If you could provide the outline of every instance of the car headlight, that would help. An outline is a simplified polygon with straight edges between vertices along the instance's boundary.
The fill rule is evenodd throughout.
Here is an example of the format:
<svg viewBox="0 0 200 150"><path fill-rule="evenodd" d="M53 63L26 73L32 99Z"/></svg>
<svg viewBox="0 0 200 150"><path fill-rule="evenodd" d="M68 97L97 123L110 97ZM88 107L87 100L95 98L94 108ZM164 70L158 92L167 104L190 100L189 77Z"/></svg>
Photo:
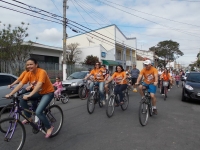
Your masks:
<svg viewBox="0 0 200 150"><path fill-rule="evenodd" d="M77 83L76 82L72 82L71 85L72 86L77 86Z"/></svg>
<svg viewBox="0 0 200 150"><path fill-rule="evenodd" d="M193 90L193 88L189 85L185 85L185 88L189 90Z"/></svg>

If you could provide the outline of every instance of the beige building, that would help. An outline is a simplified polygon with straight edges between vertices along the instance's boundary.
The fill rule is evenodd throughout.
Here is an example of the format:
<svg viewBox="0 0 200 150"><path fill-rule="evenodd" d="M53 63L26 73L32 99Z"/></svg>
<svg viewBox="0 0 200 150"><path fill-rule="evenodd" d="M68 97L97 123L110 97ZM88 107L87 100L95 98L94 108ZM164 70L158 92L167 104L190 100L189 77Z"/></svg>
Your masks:
<svg viewBox="0 0 200 150"><path fill-rule="evenodd" d="M115 65L119 64L123 65L125 68L131 66L136 63L136 46L137 46L136 42L136 37L132 38L129 38L124 35L116 25L111 25L106 27L91 31L91 32L70 37L67 40L67 44L74 43L78 43L80 44L79 48L82 52L81 54L81 58L80 62L83 62L86 56L91 55L99 57L99 61L100 60L105 64L109 66L117 66Z"/></svg>

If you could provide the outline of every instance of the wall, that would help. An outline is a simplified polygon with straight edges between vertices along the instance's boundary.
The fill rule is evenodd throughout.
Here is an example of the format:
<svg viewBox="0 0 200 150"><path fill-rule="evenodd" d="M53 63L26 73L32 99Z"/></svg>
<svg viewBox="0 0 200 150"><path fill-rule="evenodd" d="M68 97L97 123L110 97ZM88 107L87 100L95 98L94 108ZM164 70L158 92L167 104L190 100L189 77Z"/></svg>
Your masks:
<svg viewBox="0 0 200 150"><path fill-rule="evenodd" d="M115 38L115 26L111 26L107 27L104 28L100 29L99 29L94 32L90 32L90 35L89 33L78 35L73 37L69 37L67 40L67 45L71 43L78 43L80 44L79 48L84 47L94 46L97 45L101 44L106 50L110 50L114 48L115 47L114 43L115 44L114 40ZM105 37L106 35L108 37ZM106 41L104 40L105 38L106 40ZM88 41L90 40L91 42ZM105 36L103 36L104 34ZM99 33L101 34L98 34ZM92 35L93 34L95 35ZM110 42L107 42L108 41ZM111 44L112 43L114 44Z"/></svg>
<svg viewBox="0 0 200 150"><path fill-rule="evenodd" d="M143 68L143 62L145 61L136 61L136 68L140 70L140 72Z"/></svg>

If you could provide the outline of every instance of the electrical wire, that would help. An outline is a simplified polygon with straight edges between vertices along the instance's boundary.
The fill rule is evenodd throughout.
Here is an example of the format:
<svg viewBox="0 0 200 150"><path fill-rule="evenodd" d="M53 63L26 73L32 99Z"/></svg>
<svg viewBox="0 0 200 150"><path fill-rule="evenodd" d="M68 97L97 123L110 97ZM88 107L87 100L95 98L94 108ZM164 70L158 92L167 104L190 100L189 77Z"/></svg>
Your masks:
<svg viewBox="0 0 200 150"><path fill-rule="evenodd" d="M62 14L56 5L53 0L51 0L54 5L60 14L62 15Z"/></svg>
<svg viewBox="0 0 200 150"><path fill-rule="evenodd" d="M116 9L126 13L128 14L136 17L147 21L152 23L157 24L164 27L169 28L172 30L182 33L186 33L185 34L193 36L198 37L200 38L200 36L197 36L189 32L186 32L182 30L175 28L164 25L161 24L151 20L147 19L143 17L138 16L134 14L121 9L106 3L101 1L101 3L105 3L104 4Z"/></svg>
<svg viewBox="0 0 200 150"><path fill-rule="evenodd" d="M113 4L123 7L127 9L133 10L137 12L138 12L152 16L163 19L170 21L175 22L182 24L193 26L200 27L199 25L195 25L187 23L177 21L163 17L152 14L151 14L138 10L128 7L126 7L122 5L112 2L108 0L103 0ZM95 0L98 1L102 1L100 0ZM200 2L199 0L198 2Z"/></svg>

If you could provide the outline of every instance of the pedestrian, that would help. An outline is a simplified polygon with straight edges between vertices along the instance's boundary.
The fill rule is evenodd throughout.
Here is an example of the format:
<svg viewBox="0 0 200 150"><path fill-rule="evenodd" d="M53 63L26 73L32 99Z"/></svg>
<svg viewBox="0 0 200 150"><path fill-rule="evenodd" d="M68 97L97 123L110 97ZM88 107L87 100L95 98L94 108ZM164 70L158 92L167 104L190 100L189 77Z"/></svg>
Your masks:
<svg viewBox="0 0 200 150"><path fill-rule="evenodd" d="M140 73L141 72L137 69L135 64L134 64L132 69L130 73L131 73L131 77L133 89L133 92L137 92L136 85L135 84L137 80L138 76Z"/></svg>
<svg viewBox="0 0 200 150"><path fill-rule="evenodd" d="M180 76L177 72L175 77L176 85L179 89L179 86Z"/></svg>

